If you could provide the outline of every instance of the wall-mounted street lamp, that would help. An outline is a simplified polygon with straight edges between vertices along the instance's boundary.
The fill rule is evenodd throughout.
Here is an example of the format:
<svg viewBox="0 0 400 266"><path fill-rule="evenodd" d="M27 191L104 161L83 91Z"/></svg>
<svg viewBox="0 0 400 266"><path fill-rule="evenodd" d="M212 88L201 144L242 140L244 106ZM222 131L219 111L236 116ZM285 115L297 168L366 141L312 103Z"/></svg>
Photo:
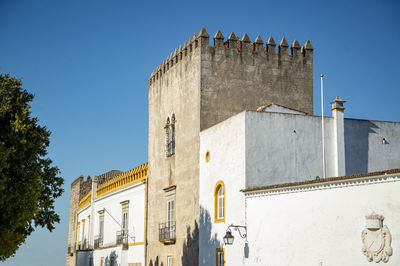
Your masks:
<svg viewBox="0 0 400 266"><path fill-rule="evenodd" d="M236 225L230 224L227 229L226 234L223 238L225 245L232 245L234 240L234 236L232 234L231 228L233 228L238 232L242 239L243 238L247 238L247 227L245 226ZM241 229L245 230L244 231L242 235Z"/></svg>

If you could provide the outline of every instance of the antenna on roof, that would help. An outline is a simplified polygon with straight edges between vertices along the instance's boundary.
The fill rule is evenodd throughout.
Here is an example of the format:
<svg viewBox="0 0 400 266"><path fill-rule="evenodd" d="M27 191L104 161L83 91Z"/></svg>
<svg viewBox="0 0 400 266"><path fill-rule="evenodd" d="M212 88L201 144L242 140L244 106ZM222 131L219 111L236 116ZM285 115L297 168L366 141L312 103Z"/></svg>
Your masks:
<svg viewBox="0 0 400 266"><path fill-rule="evenodd" d="M323 178L326 178L326 174L325 157L325 152L324 129L324 109L323 92L323 79L324 75L322 73L321 76L321 112L321 116L322 134L322 154L323 172Z"/></svg>

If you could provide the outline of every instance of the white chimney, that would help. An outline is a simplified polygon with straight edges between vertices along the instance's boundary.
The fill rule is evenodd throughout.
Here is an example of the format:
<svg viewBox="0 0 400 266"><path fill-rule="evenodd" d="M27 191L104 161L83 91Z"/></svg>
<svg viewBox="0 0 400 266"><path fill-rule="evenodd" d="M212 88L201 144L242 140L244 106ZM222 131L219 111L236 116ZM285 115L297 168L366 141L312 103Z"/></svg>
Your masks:
<svg viewBox="0 0 400 266"><path fill-rule="evenodd" d="M333 135L334 139L334 176L342 176L346 175L345 170L345 158L344 135L344 103L347 101L343 101L338 95L331 104L332 104L332 115L334 119Z"/></svg>

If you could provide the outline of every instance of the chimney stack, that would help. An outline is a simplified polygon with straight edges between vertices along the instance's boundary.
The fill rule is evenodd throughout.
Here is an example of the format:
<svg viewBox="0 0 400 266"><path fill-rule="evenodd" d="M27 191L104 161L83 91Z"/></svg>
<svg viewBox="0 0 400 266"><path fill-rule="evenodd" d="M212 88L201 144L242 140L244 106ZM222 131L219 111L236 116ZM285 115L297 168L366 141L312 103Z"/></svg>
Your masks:
<svg viewBox="0 0 400 266"><path fill-rule="evenodd" d="M334 137L334 172L335 176L342 176L346 175L345 170L346 170L345 165L345 158L344 135L344 103L347 101L343 101L338 95L331 104L332 104L332 115L334 119L333 135Z"/></svg>

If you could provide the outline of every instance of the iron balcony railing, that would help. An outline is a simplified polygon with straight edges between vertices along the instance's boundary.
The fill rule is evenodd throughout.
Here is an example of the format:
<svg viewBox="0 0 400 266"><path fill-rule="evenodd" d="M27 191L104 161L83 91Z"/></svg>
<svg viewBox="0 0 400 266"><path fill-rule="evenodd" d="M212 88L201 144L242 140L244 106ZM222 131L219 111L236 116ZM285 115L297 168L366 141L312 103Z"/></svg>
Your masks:
<svg viewBox="0 0 400 266"><path fill-rule="evenodd" d="M98 235L94 237L94 248L99 248L103 246L103 237Z"/></svg>
<svg viewBox="0 0 400 266"><path fill-rule="evenodd" d="M128 231L126 230L120 230L122 231L117 231L116 234L116 243L119 244L127 244L128 242Z"/></svg>
<svg viewBox="0 0 400 266"><path fill-rule="evenodd" d="M164 243L165 244L170 244L175 243L175 238L176 226L175 221L169 221L171 222L161 223L159 225L159 241Z"/></svg>

